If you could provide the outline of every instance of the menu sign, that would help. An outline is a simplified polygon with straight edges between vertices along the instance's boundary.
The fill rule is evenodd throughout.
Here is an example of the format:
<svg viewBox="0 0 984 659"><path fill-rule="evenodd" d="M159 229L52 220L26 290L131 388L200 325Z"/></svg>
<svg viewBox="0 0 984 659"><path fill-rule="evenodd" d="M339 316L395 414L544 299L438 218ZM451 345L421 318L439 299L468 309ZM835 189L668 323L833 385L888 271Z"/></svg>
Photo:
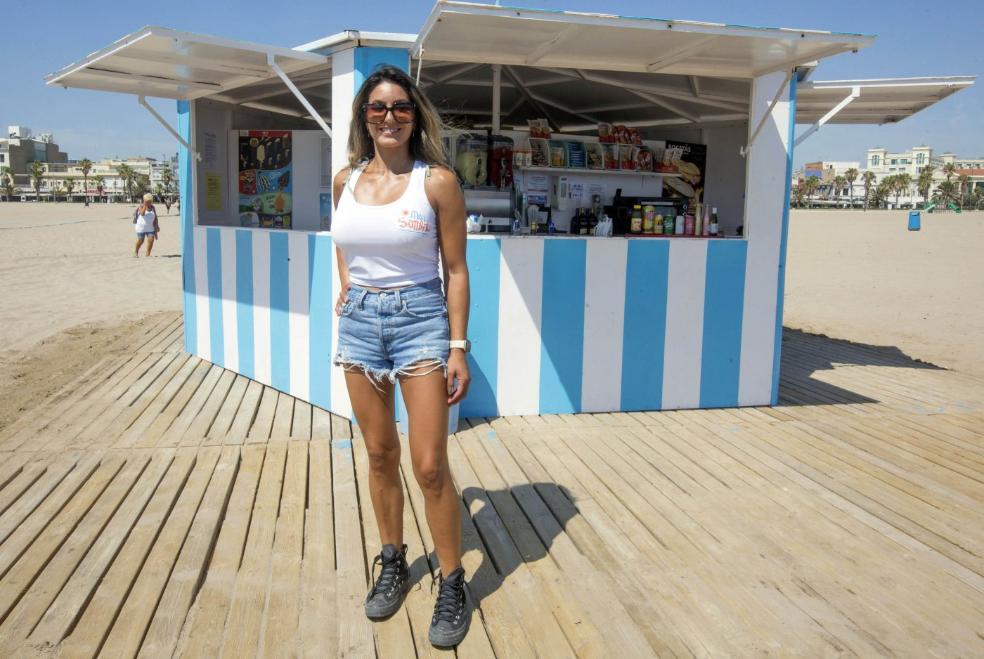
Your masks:
<svg viewBox="0 0 984 659"><path fill-rule="evenodd" d="M706 145L670 141L666 141L662 156L654 166L655 171L676 175L663 177L664 188L670 193L688 198L696 202L701 201L704 185L704 178L706 170L707 150Z"/></svg>
<svg viewBox="0 0 984 659"><path fill-rule="evenodd" d="M292 159L292 135L290 131L241 131L239 137L239 208L241 225L274 228L290 228L292 207L291 163Z"/></svg>

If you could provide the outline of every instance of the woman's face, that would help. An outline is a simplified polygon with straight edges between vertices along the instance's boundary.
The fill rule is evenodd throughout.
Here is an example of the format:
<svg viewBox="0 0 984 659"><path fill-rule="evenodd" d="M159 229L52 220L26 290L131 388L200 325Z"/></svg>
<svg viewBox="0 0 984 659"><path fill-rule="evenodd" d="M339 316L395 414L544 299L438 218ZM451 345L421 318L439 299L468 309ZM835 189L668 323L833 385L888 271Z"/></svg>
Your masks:
<svg viewBox="0 0 984 659"><path fill-rule="evenodd" d="M371 138L377 148L392 149L408 144L416 122L416 116L412 123L398 123L391 112L387 112L382 122L378 124L366 123ZM374 87L370 93L367 102L371 104L378 103L390 106L399 101L407 102L411 100L407 93L401 86L388 81L384 81Z"/></svg>

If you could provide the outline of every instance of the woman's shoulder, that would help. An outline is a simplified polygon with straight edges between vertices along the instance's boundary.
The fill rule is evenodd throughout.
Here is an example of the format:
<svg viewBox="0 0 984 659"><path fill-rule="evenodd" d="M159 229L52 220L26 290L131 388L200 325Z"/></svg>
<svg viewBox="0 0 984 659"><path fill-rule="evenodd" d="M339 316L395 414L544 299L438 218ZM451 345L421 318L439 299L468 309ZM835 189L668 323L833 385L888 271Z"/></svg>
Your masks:
<svg viewBox="0 0 984 659"><path fill-rule="evenodd" d="M440 188L444 188L448 186L459 187L457 175L448 166L441 164L426 164L427 169L425 175L425 181L428 186L434 186Z"/></svg>

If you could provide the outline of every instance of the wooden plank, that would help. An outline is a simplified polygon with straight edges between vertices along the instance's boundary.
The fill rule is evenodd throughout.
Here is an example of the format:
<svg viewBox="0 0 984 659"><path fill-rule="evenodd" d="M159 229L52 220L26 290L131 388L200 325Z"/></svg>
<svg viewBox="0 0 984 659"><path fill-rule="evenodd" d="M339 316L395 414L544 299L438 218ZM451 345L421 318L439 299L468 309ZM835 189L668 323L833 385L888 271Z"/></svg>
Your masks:
<svg viewBox="0 0 984 659"><path fill-rule="evenodd" d="M129 491L125 500L114 513L112 519L100 530L99 535L62 589L48 607L28 638L29 643L38 648L56 644L64 638L75 623L120 550L173 461L174 451L159 451L150 456L150 463L143 472L138 475L139 483ZM77 540L69 539L73 553L82 552L82 548ZM54 565L50 563L45 572L45 577L53 571ZM38 591L38 582L32 588L32 595ZM63 559L65 548L55 560Z"/></svg>
<svg viewBox="0 0 984 659"><path fill-rule="evenodd" d="M200 360L194 365L192 373L163 409L158 412L146 429L141 432L139 439L132 445L139 448L147 448L157 446L160 439L179 416L202 385L211 369L212 365L207 362ZM188 363L194 363L193 359Z"/></svg>
<svg viewBox="0 0 984 659"><path fill-rule="evenodd" d="M483 487L457 442L449 443L449 459L454 476L475 524L483 539L486 547L485 555L493 562L502 579L502 588L506 591L520 621L524 632L537 654L543 656L574 656L575 652L565 634L572 622L557 605L553 598L548 598L549 605L545 607L541 598L545 591L544 585L533 573L514 543L506 523L499 515L488 494ZM558 621L555 616L561 617L565 622Z"/></svg>
<svg viewBox="0 0 984 659"><path fill-rule="evenodd" d="M236 657L253 656L257 654L261 631L261 625L270 569L270 561L283 482L287 446L281 441L268 446L250 523L249 532L236 581L219 657Z"/></svg>
<svg viewBox="0 0 984 659"><path fill-rule="evenodd" d="M294 398L288 394L280 392L277 403L270 435L272 439L283 440L288 439L290 435L293 420Z"/></svg>
<svg viewBox="0 0 984 659"><path fill-rule="evenodd" d="M141 654L148 656L171 656L179 640L179 635L198 588L205 576L209 556L216 543L222 524L223 514L229 499L239 466L240 452L239 447L224 447L195 518L168 581L140 649Z"/></svg>
<svg viewBox="0 0 984 659"><path fill-rule="evenodd" d="M218 381L187 428L179 439L179 446L197 447L202 444L227 398L232 391L233 386L239 376L235 372L223 370Z"/></svg>
<svg viewBox="0 0 984 659"><path fill-rule="evenodd" d="M235 417L249 384L250 380L241 375L236 375L233 383L205 435L206 440L202 444L222 444L225 437Z"/></svg>
<svg viewBox="0 0 984 659"><path fill-rule="evenodd" d="M249 381L244 395L231 425L224 438L224 444L240 445L244 443L254 419L263 389L263 385L256 381Z"/></svg>
<svg viewBox="0 0 984 659"><path fill-rule="evenodd" d="M184 542L219 457L219 448L203 448L197 454L195 464L172 510L130 591L100 651L105 656L134 656L139 649L180 550Z"/></svg>
<svg viewBox="0 0 984 659"><path fill-rule="evenodd" d="M562 584L577 584L577 588L569 595L579 601L586 612L589 620L609 620L599 630L605 640L605 653L632 654L650 646L657 655L688 655L690 651L665 630L660 634L655 631L664 627L656 612L647 602L648 598L634 589L621 589L621 597L616 596L618 583L583 555L564 530L568 519L564 518L565 526L560 523L542 497L538 485L529 480L495 433L482 433L484 427L480 426L472 433L477 441L462 442L463 447L472 449L472 464L492 462L503 479L495 485L510 493L519 505L564 577L558 581ZM491 484L483 480L487 491ZM483 449L487 459L478 452Z"/></svg>
<svg viewBox="0 0 984 659"><path fill-rule="evenodd" d="M306 441L311 439L312 425L312 407L310 403L296 398L295 402L294 413L290 434L291 439L305 440Z"/></svg>
<svg viewBox="0 0 984 659"><path fill-rule="evenodd" d="M288 446L284 479L270 565L270 572L261 630L261 655L270 657L300 654L300 628L299 613L304 533L305 502L308 483L308 465L307 444L291 442Z"/></svg>
<svg viewBox="0 0 984 659"><path fill-rule="evenodd" d="M312 417L311 440L331 440L332 414L324 409L316 406L312 406Z"/></svg>
<svg viewBox="0 0 984 659"><path fill-rule="evenodd" d="M144 437L150 427L163 416L165 411L191 377L201 362L195 358L187 358L181 365L174 375L159 391L144 409L120 435L113 445L114 448L127 448L137 445Z"/></svg>
<svg viewBox="0 0 984 659"><path fill-rule="evenodd" d="M15 498L13 488L8 499L6 495L8 489L4 489L4 503L11 503L0 517L0 545L35 511L78 464L81 455L75 452L57 454L41 459L35 459L22 473L28 478L26 486L31 488L26 494Z"/></svg>
<svg viewBox="0 0 984 659"><path fill-rule="evenodd" d="M100 465L102 458L101 452L86 457L73 468L69 473L32 513L29 517L22 521L0 546L0 578L4 577L11 568L64 508L78 493L79 489L86 485L92 475ZM88 489L82 492L83 497L94 496ZM104 478L105 474L100 473L99 479Z"/></svg>
<svg viewBox="0 0 984 659"><path fill-rule="evenodd" d="M511 488L481 445L497 441L495 435L472 430L458 433L459 445L467 457L471 467L509 532L526 565L542 586L541 599L544 608L562 609L563 613L554 613L576 655L601 655L640 656L650 654L648 641L638 630L621 604L608 592L604 594L593 588L598 583L580 572L573 582L557 566L563 560L578 561L579 553L570 546L560 527L535 492L521 488ZM604 631L590 621L607 620ZM571 583L578 585L573 589L566 588ZM537 535L537 524L544 535ZM576 563L570 567L576 572Z"/></svg>
<svg viewBox="0 0 984 659"><path fill-rule="evenodd" d="M155 442L155 447L167 447L171 448L179 446L184 435L190 430L191 426L211 396L223 375L229 372L217 366L206 362L206 374L191 398L186 402L178 415ZM234 376L230 375L228 380L229 384Z"/></svg>
<svg viewBox="0 0 984 659"><path fill-rule="evenodd" d="M175 655L193 657L217 657L222 641L223 632L244 548L264 459L265 446L242 448L241 461L216 544L202 585L181 634Z"/></svg>
<svg viewBox="0 0 984 659"><path fill-rule="evenodd" d="M47 459L41 458L33 461L20 471L18 475L10 481L0 497L0 524L2 524L2 514L19 499L37 480L43 476L47 468Z"/></svg>
<svg viewBox="0 0 984 659"><path fill-rule="evenodd" d="M304 554L302 566L301 603L300 618L301 656L311 659L337 656L338 631L336 607L335 550L333 521L332 472L330 444L327 440L310 443L309 457L308 506L305 517Z"/></svg>
<svg viewBox="0 0 984 659"><path fill-rule="evenodd" d="M65 446L81 448L104 447L111 447L122 433L136 420L178 373L189 358L186 354L169 359L165 365L166 357L146 373L107 409L106 413L102 415L76 436L65 441Z"/></svg>
<svg viewBox="0 0 984 659"><path fill-rule="evenodd" d="M28 462L36 458L33 454L25 453L0 453L0 488L0 507L6 509L17 497L10 491L5 491L9 484L19 476Z"/></svg>
<svg viewBox="0 0 984 659"><path fill-rule="evenodd" d="M6 620L46 565L79 524L92 506L109 487L126 462L122 456L113 455L106 457L77 493L46 526L41 534L14 563L6 542L0 551L3 555L2 562L6 564L13 563L0 582L0 619ZM10 623L0 627L0 640L20 639L10 633ZM110 495L118 493L118 488L113 488ZM15 620L20 623L20 617Z"/></svg>
<svg viewBox="0 0 984 659"><path fill-rule="evenodd" d="M252 426L250 427L246 442L251 443L266 442L270 437L270 433L273 423L279 392L271 387L263 387L262 396L258 406Z"/></svg>
<svg viewBox="0 0 984 659"><path fill-rule="evenodd" d="M338 631L338 657L376 657L372 626L364 614L363 604L368 586L366 571L366 552L364 547L355 480L352 444L351 440L335 436L332 441L332 483L334 495L336 566L336 607Z"/></svg>
<svg viewBox="0 0 984 659"><path fill-rule="evenodd" d="M122 548L84 609L77 612L78 621L60 647L60 657L76 659L96 656L128 593L143 566L146 559L194 464L195 454L188 450L179 450L162 481L134 527L130 532Z"/></svg>

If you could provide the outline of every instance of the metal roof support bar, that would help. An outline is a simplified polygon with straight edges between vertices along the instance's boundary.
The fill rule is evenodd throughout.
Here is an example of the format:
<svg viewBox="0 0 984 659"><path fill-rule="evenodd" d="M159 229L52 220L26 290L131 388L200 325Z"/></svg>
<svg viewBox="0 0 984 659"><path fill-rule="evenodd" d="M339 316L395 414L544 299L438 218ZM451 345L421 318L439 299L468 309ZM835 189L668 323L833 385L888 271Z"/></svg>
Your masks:
<svg viewBox="0 0 984 659"><path fill-rule="evenodd" d="M790 69L786 74L783 84L779 86L775 95L762 117L759 121L746 146L740 147L739 154L743 157L747 154L764 125L771 115L781 96L789 84L792 77L793 71Z"/></svg>
<svg viewBox="0 0 984 659"><path fill-rule="evenodd" d="M201 156L198 152L194 151L192 147L165 119L151 106L146 101L145 96L141 95L137 97L139 104L146 108L155 119L181 144L191 153L193 153L196 160L201 161Z"/></svg>
<svg viewBox="0 0 984 659"><path fill-rule="evenodd" d="M497 64L492 64L493 83L492 106L492 130L497 133L501 128L501 65Z"/></svg>
<svg viewBox="0 0 984 659"><path fill-rule="evenodd" d="M272 53L267 54L267 62L270 67L280 78L301 104L307 109L311 116L328 136L332 138L332 131L328 125L320 114L293 83L282 69L276 63L276 56Z"/></svg>
<svg viewBox="0 0 984 659"><path fill-rule="evenodd" d="M850 94L839 103L816 122L809 127L805 132L795 139L794 147L797 146L808 137L820 129L819 128L829 121L854 100L861 95L861 90L859 86L854 86Z"/></svg>

